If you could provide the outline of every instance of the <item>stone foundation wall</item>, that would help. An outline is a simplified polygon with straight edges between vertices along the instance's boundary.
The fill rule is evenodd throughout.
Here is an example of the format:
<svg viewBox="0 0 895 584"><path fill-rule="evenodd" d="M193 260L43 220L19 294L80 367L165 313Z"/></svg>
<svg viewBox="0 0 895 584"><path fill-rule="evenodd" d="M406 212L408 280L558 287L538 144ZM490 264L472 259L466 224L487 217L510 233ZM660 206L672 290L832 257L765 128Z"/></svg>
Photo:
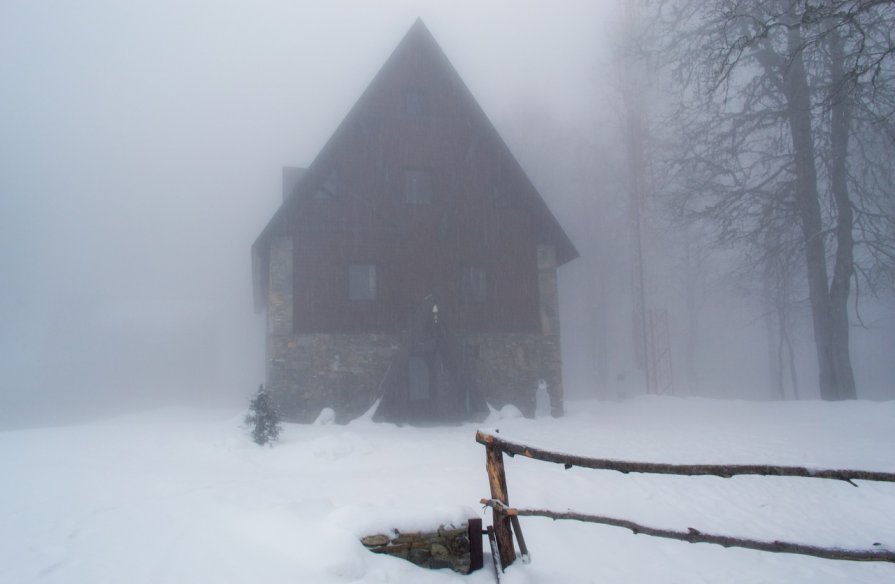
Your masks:
<svg viewBox="0 0 895 584"><path fill-rule="evenodd" d="M270 335L268 350L268 386L285 420L311 423L324 407L334 408L339 422L346 422L364 413L380 394L381 385L395 354L399 348L398 336L377 334L300 334L300 335Z"/></svg>
<svg viewBox="0 0 895 584"><path fill-rule="evenodd" d="M460 335L467 354L466 365L486 401L498 409L507 404L512 404L519 408L525 416L534 417L536 403L536 392L539 380L544 379L549 386L561 386L561 367L558 336L550 335L510 333L480 333Z"/></svg>
<svg viewBox="0 0 895 584"><path fill-rule="evenodd" d="M553 416L561 416L564 412L563 400L565 395L562 380L562 370L560 336L558 280L555 248L551 245L538 245L537 250L539 301L541 320L542 332L546 339L543 352L542 368L544 372L543 378L546 382L551 404L551 412Z"/></svg>
<svg viewBox="0 0 895 584"><path fill-rule="evenodd" d="M339 422L348 421L364 413L381 393L383 383L400 345L398 335L370 334L298 334L294 335L270 335L268 350L268 386L285 420L311 423L325 406L335 409ZM493 406L499 408L507 404L514 404L527 416L534 416L538 381L543 378L550 387L561 382L558 337L536 334L502 333L457 334L465 350L465 364L482 396Z"/></svg>
<svg viewBox="0 0 895 584"><path fill-rule="evenodd" d="M293 245L292 238L288 236L276 236L271 239L270 251L269 292L267 319L267 329L268 335L278 335L291 334L293 327Z"/></svg>
<svg viewBox="0 0 895 584"><path fill-rule="evenodd" d="M461 574L467 574L482 567L481 530L481 520L474 520L472 530L468 524L458 527L450 526L441 526L437 531L404 533L396 531L388 535L378 534L365 537L361 540L364 546L375 553L382 553L405 559L421 567L432 569L449 568ZM472 541L470 531L477 540Z"/></svg>

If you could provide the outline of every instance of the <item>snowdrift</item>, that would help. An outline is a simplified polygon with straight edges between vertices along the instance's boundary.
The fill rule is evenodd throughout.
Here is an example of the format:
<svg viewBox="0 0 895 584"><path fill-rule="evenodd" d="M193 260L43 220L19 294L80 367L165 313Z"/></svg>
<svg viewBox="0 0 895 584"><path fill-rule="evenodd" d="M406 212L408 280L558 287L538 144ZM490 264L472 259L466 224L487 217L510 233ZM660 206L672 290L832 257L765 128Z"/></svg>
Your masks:
<svg viewBox="0 0 895 584"><path fill-rule="evenodd" d="M490 514L476 503L489 494L482 447L474 441L476 425L435 428L400 427L360 420L348 425L286 425L280 443L272 449L255 446L241 427L242 414L171 410L116 418L89 425L0 432L0 459L6 464L0 479L0 582L133 583L408 583L493 582L488 556L485 569L465 577L446 570L426 571L398 559L367 553L358 537L389 529L429 529L473 513L490 523ZM762 403L645 397L619 403L587 402L570 404L565 419L493 417L487 423L507 438L580 455L674 463L762 463L895 471L895 403L845 402ZM895 485L760 477L661 477L563 468L516 457L507 461L510 500L514 505L607 514L674 529L695 529L763 539L776 538L828 546L867 547L877 542L895 548ZM506 581L536 583L575 582L757 582L878 583L895 581L895 565L843 562L658 540L610 527L523 517L523 527L534 561L509 567Z"/></svg>

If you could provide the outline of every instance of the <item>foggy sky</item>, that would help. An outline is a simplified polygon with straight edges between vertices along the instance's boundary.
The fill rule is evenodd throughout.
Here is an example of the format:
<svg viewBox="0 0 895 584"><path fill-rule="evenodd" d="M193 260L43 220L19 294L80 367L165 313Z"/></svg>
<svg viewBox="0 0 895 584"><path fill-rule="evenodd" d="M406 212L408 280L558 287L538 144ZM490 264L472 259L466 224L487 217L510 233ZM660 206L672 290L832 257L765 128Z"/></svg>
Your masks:
<svg viewBox="0 0 895 584"><path fill-rule="evenodd" d="M499 127L508 111L533 104L561 120L589 120L600 93L593 66L603 58L605 30L614 2L281 2L9 2L0 3L0 318L0 424L44 410L78 410L160 398L241 399L263 381L263 321L252 312L249 247L279 203L282 165L308 165L415 19L421 16L487 113ZM562 193L543 193L563 221L552 198Z"/></svg>

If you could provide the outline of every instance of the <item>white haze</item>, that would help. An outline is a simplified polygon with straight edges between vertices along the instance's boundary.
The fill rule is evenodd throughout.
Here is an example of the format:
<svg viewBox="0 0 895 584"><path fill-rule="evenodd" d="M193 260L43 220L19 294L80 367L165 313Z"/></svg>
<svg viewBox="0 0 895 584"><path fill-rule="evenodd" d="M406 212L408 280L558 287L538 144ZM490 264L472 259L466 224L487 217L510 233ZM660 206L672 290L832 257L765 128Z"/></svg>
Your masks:
<svg viewBox="0 0 895 584"><path fill-rule="evenodd" d="M87 413L174 401L239 403L263 381L263 320L252 311L249 247L279 203L282 165L308 165L414 20L421 16L472 91L525 166L583 255L561 272L566 380L570 393L610 396L639 389L630 348L626 236L616 142L619 112L611 62L617 2L229 2L8 2L0 5L0 421L0 427L67 420ZM699 393L767 398L758 315L738 299L716 301L703 328ZM856 338L853 346L860 396L892 399L893 307L881 307L872 316L877 328ZM617 303L607 321L597 322L593 285L599 269ZM593 367L594 327L608 330L612 369L598 374ZM563 163L580 156L594 159L587 176L570 180ZM682 309L669 300L673 344L685 325ZM675 343L675 384L681 394L697 391L688 387ZM804 386L812 386L808 333L802 337ZM651 286L664 293L679 285L658 269Z"/></svg>

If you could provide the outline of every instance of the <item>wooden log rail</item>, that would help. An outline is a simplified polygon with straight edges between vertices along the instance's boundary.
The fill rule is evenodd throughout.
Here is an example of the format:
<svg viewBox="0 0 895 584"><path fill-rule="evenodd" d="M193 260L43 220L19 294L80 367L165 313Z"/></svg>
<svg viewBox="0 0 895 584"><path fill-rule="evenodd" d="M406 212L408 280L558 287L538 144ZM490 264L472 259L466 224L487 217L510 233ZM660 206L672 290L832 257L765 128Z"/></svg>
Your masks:
<svg viewBox="0 0 895 584"><path fill-rule="evenodd" d="M854 470L838 470L788 466L760 465L689 465L637 462L608 459L590 458L549 451L506 440L494 435L478 431L475 440L486 447L486 465L491 491L491 499L482 499L482 503L492 508L494 533L500 558L501 568L505 568L515 561L512 527L516 526L517 536L522 536L518 524L518 516L540 516L555 519L570 519L627 528L636 533L696 543L711 543L729 547L736 547L782 553L791 553L839 560L895 562L895 552L886 548L859 550L820 547L782 541L763 541L704 533L691 527L686 532L650 527L626 520L596 515L536 509L516 509L509 506L506 478L502 454L519 455L537 460L562 464L567 469L574 466L593 469L632 473L666 474L688 476L716 476L724 478L742 475L818 478L844 481L857 487L855 480L886 482L895 483L895 473Z"/></svg>

